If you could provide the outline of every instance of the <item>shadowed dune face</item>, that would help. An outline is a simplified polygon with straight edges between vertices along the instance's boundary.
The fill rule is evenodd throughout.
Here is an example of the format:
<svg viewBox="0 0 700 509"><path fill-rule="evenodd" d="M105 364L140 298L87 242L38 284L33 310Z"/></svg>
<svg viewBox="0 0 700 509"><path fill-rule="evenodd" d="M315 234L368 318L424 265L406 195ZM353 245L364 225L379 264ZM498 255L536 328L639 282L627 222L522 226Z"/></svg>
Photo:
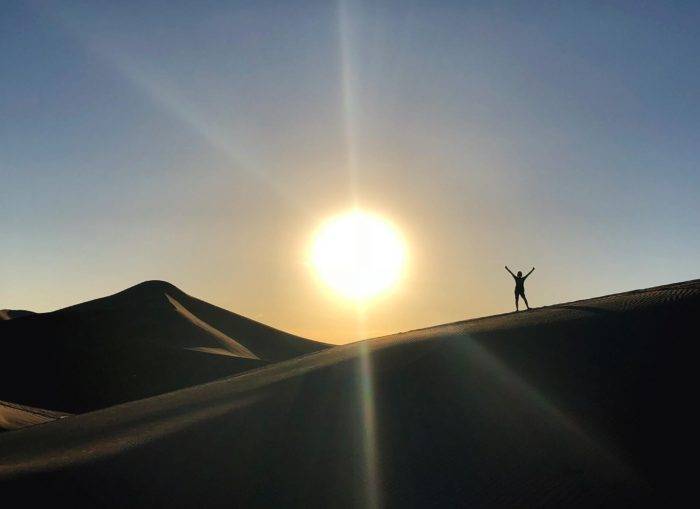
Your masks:
<svg viewBox="0 0 700 509"><path fill-rule="evenodd" d="M33 312L25 310L18 310L2 309L0 312L0 321L3 321L22 317L27 316L34 314Z"/></svg>
<svg viewBox="0 0 700 509"><path fill-rule="evenodd" d="M184 506L347 507L405 506L410 507L626 507L661 501L671 506L686 469L678 463L678 452L688 445L694 433L678 424L694 393L679 367L694 340L700 301L700 281L437 327L339 347L273 365L231 378L0 436L0 483L5 493L54 499L70 487L76 506L165 506L173 500Z"/></svg>
<svg viewBox="0 0 700 509"><path fill-rule="evenodd" d="M168 283L151 280L117 294L49 313L32 315L0 322L0 399L41 408L78 413L155 395L263 366L272 360L279 360L322 349L325 345L284 333L193 298ZM272 349L276 354L267 357Z"/></svg>

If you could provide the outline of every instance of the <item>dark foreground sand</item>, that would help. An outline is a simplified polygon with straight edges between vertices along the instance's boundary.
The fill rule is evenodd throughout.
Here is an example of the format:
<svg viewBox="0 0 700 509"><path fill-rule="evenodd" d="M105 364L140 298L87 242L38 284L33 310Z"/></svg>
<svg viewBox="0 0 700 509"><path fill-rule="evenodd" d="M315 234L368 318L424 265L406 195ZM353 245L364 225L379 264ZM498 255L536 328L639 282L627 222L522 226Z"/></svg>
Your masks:
<svg viewBox="0 0 700 509"><path fill-rule="evenodd" d="M64 501L72 506L299 507L621 507L663 503L670 507L689 489L694 470L683 462L696 433L687 423L697 397L684 363L696 339L700 304L700 280L680 284L425 329L321 351L266 366L230 378L0 435L0 491L6 501L17 495L24 503Z"/></svg>

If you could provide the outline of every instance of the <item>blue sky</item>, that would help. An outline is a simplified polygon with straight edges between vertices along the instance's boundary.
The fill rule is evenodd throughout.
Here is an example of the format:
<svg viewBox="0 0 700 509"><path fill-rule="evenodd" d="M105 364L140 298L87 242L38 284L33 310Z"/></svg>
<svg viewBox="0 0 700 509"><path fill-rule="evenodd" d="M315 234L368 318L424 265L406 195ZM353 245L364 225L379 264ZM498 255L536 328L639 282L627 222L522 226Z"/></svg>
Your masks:
<svg viewBox="0 0 700 509"><path fill-rule="evenodd" d="M0 7L0 212L4 220L0 259L0 307L49 310L109 293L146 279L166 279L197 296L292 332L339 342L359 337L351 306L318 288L303 255L319 222L350 207L354 200L399 224L410 245L411 265L401 288L371 304L364 334L374 335L510 310L512 285L502 266L538 269L529 282L530 302L540 305L694 278L700 253L700 58L700 7L691 2L336 2L9 2Z"/></svg>

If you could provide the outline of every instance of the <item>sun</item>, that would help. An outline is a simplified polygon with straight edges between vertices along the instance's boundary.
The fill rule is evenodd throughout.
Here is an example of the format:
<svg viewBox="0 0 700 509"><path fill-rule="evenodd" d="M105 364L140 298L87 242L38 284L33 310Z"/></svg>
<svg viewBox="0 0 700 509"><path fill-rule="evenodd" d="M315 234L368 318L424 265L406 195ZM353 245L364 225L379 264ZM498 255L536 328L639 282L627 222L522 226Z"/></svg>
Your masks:
<svg viewBox="0 0 700 509"><path fill-rule="evenodd" d="M393 288L402 277L406 263L406 246L401 234L390 222L379 216L360 210L354 210L335 217L322 224L315 236L311 251L311 264L322 281L341 296L356 300L365 300Z"/></svg>

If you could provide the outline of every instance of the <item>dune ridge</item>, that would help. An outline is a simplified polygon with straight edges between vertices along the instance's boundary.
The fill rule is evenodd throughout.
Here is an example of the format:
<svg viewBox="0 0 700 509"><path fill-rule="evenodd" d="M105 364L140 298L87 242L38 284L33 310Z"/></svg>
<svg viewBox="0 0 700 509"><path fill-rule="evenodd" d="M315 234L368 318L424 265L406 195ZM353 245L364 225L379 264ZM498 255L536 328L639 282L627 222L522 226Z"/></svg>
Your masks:
<svg viewBox="0 0 700 509"><path fill-rule="evenodd" d="M207 332L218 341L223 349L233 356L254 359L260 359L249 350L217 329L195 316L170 295L165 295L174 307L176 311L196 326ZM197 350L210 352L214 352L219 349L209 347L190 347L191 350Z"/></svg>

